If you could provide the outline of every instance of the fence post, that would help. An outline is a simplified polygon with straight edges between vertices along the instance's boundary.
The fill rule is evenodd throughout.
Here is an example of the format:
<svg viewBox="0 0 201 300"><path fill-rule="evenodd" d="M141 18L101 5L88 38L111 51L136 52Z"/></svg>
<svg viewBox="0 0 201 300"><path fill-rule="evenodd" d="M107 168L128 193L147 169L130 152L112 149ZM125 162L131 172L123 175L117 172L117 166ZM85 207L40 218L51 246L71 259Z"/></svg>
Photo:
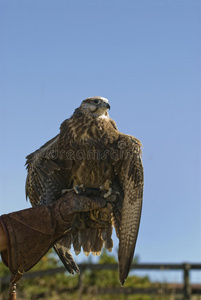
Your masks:
<svg viewBox="0 0 201 300"><path fill-rule="evenodd" d="M80 296L81 298L81 294L83 293L83 285L84 271L86 269L80 266L80 272L78 280L78 287L77 288Z"/></svg>
<svg viewBox="0 0 201 300"><path fill-rule="evenodd" d="M189 274L189 270L191 269L191 265L186 263L184 264L183 265L183 269L184 275L183 273L184 286L183 288L184 298L182 299L186 300L190 300L191 298L191 288Z"/></svg>

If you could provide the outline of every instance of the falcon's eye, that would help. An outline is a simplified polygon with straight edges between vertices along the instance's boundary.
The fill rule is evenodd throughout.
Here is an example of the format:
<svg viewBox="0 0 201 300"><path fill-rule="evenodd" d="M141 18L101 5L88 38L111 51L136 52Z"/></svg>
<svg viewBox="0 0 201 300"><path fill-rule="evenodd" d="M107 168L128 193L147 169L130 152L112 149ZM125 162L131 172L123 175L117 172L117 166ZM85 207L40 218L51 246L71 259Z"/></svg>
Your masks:
<svg viewBox="0 0 201 300"><path fill-rule="evenodd" d="M93 102L97 104L101 101L99 100L97 100L97 99L93 101Z"/></svg>

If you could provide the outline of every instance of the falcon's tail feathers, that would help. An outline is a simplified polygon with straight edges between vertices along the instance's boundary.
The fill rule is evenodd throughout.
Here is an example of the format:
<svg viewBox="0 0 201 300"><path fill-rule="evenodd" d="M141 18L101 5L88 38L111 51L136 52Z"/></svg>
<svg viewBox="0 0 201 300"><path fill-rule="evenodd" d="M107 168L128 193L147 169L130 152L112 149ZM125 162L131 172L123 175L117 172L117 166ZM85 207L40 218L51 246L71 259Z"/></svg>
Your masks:
<svg viewBox="0 0 201 300"><path fill-rule="evenodd" d="M69 249L57 243L58 244L55 244L53 248L59 257L65 267L70 274L74 274L74 271L79 274L80 272L79 268L75 262L74 261Z"/></svg>

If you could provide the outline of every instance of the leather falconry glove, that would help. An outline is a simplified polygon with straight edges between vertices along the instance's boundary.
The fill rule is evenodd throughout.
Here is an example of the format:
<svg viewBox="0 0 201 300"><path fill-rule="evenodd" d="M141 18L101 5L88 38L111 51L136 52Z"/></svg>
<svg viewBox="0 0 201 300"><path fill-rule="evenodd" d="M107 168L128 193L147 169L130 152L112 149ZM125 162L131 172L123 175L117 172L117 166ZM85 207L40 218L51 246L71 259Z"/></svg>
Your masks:
<svg viewBox="0 0 201 300"><path fill-rule="evenodd" d="M10 299L16 299L15 284L21 277L23 273L31 269L48 251L57 241L65 236L72 229L74 224L76 221L77 213L90 211L103 208L107 206L106 202L103 198L93 197L90 198L82 195L77 195L73 193L67 193L61 198L50 205L44 206L38 206L28 209L23 210L0 216L0 220L4 229L7 241L7 250L1 252L2 259L4 263L10 270L12 274L10 281L11 282Z"/></svg>

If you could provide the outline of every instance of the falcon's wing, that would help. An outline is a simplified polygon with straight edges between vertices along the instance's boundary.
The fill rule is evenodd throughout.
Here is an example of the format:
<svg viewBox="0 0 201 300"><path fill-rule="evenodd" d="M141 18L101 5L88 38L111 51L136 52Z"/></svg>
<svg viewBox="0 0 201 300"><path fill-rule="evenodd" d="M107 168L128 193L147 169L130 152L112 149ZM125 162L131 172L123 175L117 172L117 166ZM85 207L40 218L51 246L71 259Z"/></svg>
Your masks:
<svg viewBox="0 0 201 300"><path fill-rule="evenodd" d="M33 207L34 206L40 204L48 204L58 199L62 196L62 189L69 188L68 184L70 184L70 170L72 166L72 161L62 159L64 155L63 151L59 154L59 145L60 143L64 144L61 137L58 135L44 145L38 150L28 156L26 164L27 165L28 173L26 183L26 195L29 199ZM54 245L54 249L63 263L67 270L72 274L75 272L79 272L79 268L74 261L69 249L69 247L66 247L66 241L69 237L65 237L58 242L58 243Z"/></svg>
<svg viewBox="0 0 201 300"><path fill-rule="evenodd" d="M121 134L120 138L119 147L121 156L119 161L114 165L116 174L124 193L123 205L121 213L120 231L119 242L119 250L118 254L119 264L119 276L122 286L128 275L132 261L137 238L139 227L141 215L143 192L143 167L141 157L141 143L136 139L130 136Z"/></svg>
<svg viewBox="0 0 201 300"><path fill-rule="evenodd" d="M27 160L26 162L28 173L26 181L26 195L29 199L33 207L34 206L40 204L47 204L51 203L57 199L62 196L62 189L68 188L68 181L70 177L66 171L66 169L71 169L72 165L68 165L73 161L70 162L66 160L65 161L61 159L58 147L60 136L58 135L44 145L41 148L27 156Z"/></svg>

